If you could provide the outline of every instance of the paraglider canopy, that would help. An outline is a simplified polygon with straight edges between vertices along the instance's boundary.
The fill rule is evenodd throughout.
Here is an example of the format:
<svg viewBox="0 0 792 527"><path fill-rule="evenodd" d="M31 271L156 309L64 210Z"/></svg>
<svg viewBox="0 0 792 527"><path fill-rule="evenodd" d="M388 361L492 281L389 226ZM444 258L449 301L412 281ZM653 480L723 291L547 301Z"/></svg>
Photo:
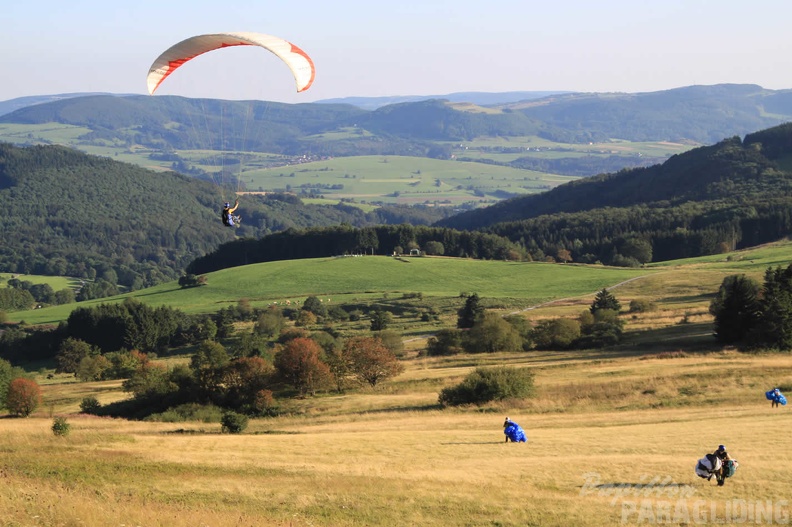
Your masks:
<svg viewBox="0 0 792 527"><path fill-rule="evenodd" d="M290 69L295 79L298 93L307 90L314 81L315 71L313 61L304 51L295 45L281 38L265 34L248 32L226 33L208 34L191 37L174 45L162 53L153 63L147 76L148 93L153 94L165 79L178 68L188 61L206 52L234 46L258 46L268 50L280 58Z"/></svg>

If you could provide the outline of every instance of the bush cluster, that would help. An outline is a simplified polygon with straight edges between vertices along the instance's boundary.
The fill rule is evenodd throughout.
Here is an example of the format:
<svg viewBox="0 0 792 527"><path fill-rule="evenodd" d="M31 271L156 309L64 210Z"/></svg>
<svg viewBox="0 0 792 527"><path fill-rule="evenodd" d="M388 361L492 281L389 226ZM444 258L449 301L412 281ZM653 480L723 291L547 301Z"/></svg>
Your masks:
<svg viewBox="0 0 792 527"><path fill-rule="evenodd" d="M439 397L439 403L444 406L455 406L473 404L481 405L489 402L510 399L519 399L529 397L534 393L534 375L528 368L497 367L493 368L478 368L470 374L458 385L441 390Z"/></svg>

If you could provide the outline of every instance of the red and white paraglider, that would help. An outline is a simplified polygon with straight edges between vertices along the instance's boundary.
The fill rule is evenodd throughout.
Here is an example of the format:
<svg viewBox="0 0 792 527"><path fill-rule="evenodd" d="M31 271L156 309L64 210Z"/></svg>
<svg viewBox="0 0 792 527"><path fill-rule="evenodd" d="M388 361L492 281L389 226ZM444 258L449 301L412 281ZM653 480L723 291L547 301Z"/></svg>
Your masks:
<svg viewBox="0 0 792 527"><path fill-rule="evenodd" d="M315 77L315 68L312 59L299 47L281 38L261 33L240 32L238 33L218 33L193 36L175 44L163 52L152 64L146 78L149 94L153 94L172 73L187 62L207 52L238 46L256 46L267 50L274 54L286 64L293 74L298 92L303 92L311 86ZM238 206L238 201L232 209L230 202L226 202L221 214L224 225L237 228L242 217L232 215ZM237 196L241 187L241 163L237 176ZM226 201L224 191L222 191L222 199Z"/></svg>
<svg viewBox="0 0 792 527"><path fill-rule="evenodd" d="M294 76L298 93L307 90L313 82L315 77L315 68L312 59L301 49L295 45L281 38L265 34L248 32L226 33L208 34L191 37L174 45L162 53L152 64L147 75L147 84L149 93L153 94L166 78L178 68L188 61L202 54L212 51L235 46L258 46L268 50L280 58L290 69Z"/></svg>

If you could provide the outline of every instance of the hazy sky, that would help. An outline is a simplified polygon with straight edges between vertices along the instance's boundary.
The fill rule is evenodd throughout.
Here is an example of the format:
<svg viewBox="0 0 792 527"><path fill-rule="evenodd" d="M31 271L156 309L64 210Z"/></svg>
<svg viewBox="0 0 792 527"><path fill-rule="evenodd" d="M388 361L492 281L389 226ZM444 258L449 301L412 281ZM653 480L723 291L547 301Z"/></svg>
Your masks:
<svg viewBox="0 0 792 527"><path fill-rule="evenodd" d="M312 57L318 70L314 85L306 92L297 95L290 72L271 54L261 49L233 48L205 54L182 67L164 83L157 93L232 99L252 98L288 102L306 102L333 97L443 94L464 91L526 91L545 90L641 92L698 84L751 83L774 89L792 88L789 25L792 15L790 0L662 0L649 3L641 0L491 0L402 0L386 2L375 0L60 0L6 0L0 11L0 101L30 95L83 92L146 93L145 77L153 60L170 45L195 34L232 31L271 33L297 44Z"/></svg>

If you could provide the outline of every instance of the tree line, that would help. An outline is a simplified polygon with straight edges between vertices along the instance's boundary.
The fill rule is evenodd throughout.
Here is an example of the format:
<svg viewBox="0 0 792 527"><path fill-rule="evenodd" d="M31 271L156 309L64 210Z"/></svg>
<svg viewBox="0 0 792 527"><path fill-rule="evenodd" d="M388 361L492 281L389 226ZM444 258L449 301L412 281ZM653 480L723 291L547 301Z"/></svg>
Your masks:
<svg viewBox="0 0 792 527"><path fill-rule="evenodd" d="M761 286L756 280L743 274L733 275L725 277L710 305L710 311L714 318L714 334L719 341L725 344L734 344L746 349L775 349L789 351L792 347L792 264L784 268L780 266L767 268Z"/></svg>
<svg viewBox="0 0 792 527"><path fill-rule="evenodd" d="M299 230L293 229L269 235L257 240L253 239L238 240L221 245L217 250L195 260L187 267L187 272L196 275L231 267L262 262L334 256L349 254L365 254L394 255L409 254L414 248L428 254L494 260L522 260L526 255L520 246L500 236L485 233L457 231L451 229L405 224L357 228L347 225Z"/></svg>
<svg viewBox="0 0 792 527"><path fill-rule="evenodd" d="M251 415L265 415L275 412L277 397L306 397L321 391L343 391L360 383L375 387L404 370L396 355L403 349L400 337L386 330L389 318L372 313L372 333L343 338L330 329L307 331L319 320L349 319L353 316L338 306L328 310L316 297L309 297L301 308L284 310L275 305L263 310L253 309L245 302L226 308L211 316L190 316L168 307L153 308L134 300L74 310L67 320L53 330L10 328L0 333L0 357L9 364L45 360L55 361L57 372L73 374L82 381L125 379L124 389L132 394L133 399L105 410L109 415L139 416L186 404L209 404ZM195 346L189 365L166 368L154 360L158 353L168 353L186 346ZM252 330L237 332L232 324L241 321L254 321Z"/></svg>

